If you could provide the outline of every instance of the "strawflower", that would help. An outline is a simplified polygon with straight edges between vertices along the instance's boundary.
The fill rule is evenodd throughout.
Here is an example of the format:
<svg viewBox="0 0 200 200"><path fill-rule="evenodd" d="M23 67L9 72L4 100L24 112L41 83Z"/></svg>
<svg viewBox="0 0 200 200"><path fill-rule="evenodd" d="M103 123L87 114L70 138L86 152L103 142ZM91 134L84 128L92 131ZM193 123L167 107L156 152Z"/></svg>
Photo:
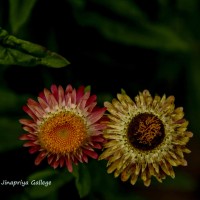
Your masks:
<svg viewBox="0 0 200 200"><path fill-rule="evenodd" d="M173 95L168 97L164 95L161 97L157 95L153 98L148 90L139 93L133 101L122 89L122 94L117 94L117 99L113 98L112 103L106 101L103 106L107 107L109 121L107 125L107 129L104 132L104 136L107 141L104 145L103 151L98 160L107 159L107 173L114 173L114 177L120 176L121 180L124 181L130 180L130 184L134 185L140 176L146 187L150 185L152 176L156 178L160 183L167 176L176 177L173 168L180 165L186 166L187 162L184 158L184 153L190 153L190 150L186 146L189 140L193 136L192 132L187 131L188 121L184 117L183 107L176 108L174 103L175 99Z"/></svg>
<svg viewBox="0 0 200 200"><path fill-rule="evenodd" d="M106 109L105 107L101 108L97 108L96 95L90 95L90 91L85 92L85 87L81 86L76 91L71 85L67 85L65 91L62 86L51 85L51 90L45 89L39 95L36 101L28 98L27 105L22 108L30 117L32 119L21 119L19 120L23 128L26 132L20 136L20 140L27 140L24 146L29 148L30 154L38 153L34 164L39 165L44 158L47 158L48 164L54 168L66 166L69 172L73 172L73 164L88 162L89 157L96 159L98 158L98 154L94 149L101 149L105 140L102 135L102 132L105 128L105 124L101 123L101 119Z"/></svg>

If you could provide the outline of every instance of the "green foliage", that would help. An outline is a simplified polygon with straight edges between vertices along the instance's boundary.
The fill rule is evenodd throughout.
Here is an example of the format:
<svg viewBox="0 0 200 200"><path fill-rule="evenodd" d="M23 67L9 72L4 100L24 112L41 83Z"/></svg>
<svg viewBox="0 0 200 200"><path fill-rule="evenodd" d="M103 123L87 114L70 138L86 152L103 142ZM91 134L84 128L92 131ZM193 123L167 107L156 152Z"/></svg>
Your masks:
<svg viewBox="0 0 200 200"><path fill-rule="evenodd" d="M120 0L116 2L115 0L109 1L100 1L96 0L97 6L100 4L112 12L119 17L125 17L127 20L122 19L119 21L109 18L105 16L101 13L91 11L85 12L84 7L81 8L73 1L70 2L75 6L75 14L77 19L79 23L85 26L89 26L94 27L105 37L113 41L127 45L133 45L138 46L143 48L154 49L162 51L181 51L185 52L190 50L190 45L174 31L171 27L164 25L160 23L154 23L150 22L143 12L139 9L137 5L130 1L129 0L125 1Z"/></svg>
<svg viewBox="0 0 200 200"><path fill-rule="evenodd" d="M9 10L9 17L11 28L13 33L17 33L20 29L28 20L31 15L31 12L34 6L37 1L38 0L31 0L27 1L23 0L9 0L10 9Z"/></svg>
<svg viewBox="0 0 200 200"><path fill-rule="evenodd" d="M81 163L78 167L74 167L73 174L75 178L75 181L76 187L79 193L80 198L82 198L88 195L90 191L91 187L91 179L90 174L88 170L87 166L86 166L82 164Z"/></svg>
<svg viewBox="0 0 200 200"><path fill-rule="evenodd" d="M60 187L72 180L73 176L69 173L66 173L66 171L60 172L57 171L52 169L44 169L46 170L39 171L35 173L30 175L28 178L29 185L26 189L26 193L29 194L27 195L33 199L45 197L50 195L54 195ZM42 185L35 185L38 181L38 184L44 184ZM46 183L46 187L45 185Z"/></svg>
<svg viewBox="0 0 200 200"><path fill-rule="evenodd" d="M91 91L91 86L89 85L85 87L84 92L88 92Z"/></svg>
<svg viewBox="0 0 200 200"><path fill-rule="evenodd" d="M1 114L5 113L9 111L9 112L13 112L13 113L18 111L18 106L28 98L26 97L28 96L24 95L19 98L19 95L10 90L4 88L0 88L0 105L4 105L5 106L0 106L0 114Z"/></svg>
<svg viewBox="0 0 200 200"><path fill-rule="evenodd" d="M55 68L63 67L69 64L69 62L65 58L54 52L52 52L48 50L44 47L40 45L27 41L19 39L14 36L8 34L7 31L0 28L0 64L7 65L14 65L29 66L44 65L50 67L57 67Z"/></svg>
<svg viewBox="0 0 200 200"><path fill-rule="evenodd" d="M19 141L19 135L21 128L17 120L9 119L11 118L0 117L0 122L1 140L0 151L1 153L4 152L18 148L23 144Z"/></svg>

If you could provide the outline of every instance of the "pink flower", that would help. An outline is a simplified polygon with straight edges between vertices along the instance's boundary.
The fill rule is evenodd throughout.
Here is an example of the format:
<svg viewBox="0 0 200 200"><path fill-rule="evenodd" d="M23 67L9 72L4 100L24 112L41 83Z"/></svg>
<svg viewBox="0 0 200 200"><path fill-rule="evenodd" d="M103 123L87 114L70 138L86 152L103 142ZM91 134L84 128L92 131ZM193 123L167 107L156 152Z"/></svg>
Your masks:
<svg viewBox="0 0 200 200"><path fill-rule="evenodd" d="M21 135L20 140L27 140L23 147L29 147L29 152L32 154L38 152L38 154L35 160L35 164L39 165L44 158L47 158L48 164L54 168L66 166L69 172L73 171L72 163L76 164L86 162L88 162L88 156L94 159L98 159L98 155L93 149L101 149L105 140L102 133L106 126L106 124L101 122L101 118L102 118L106 109L105 107L101 108L97 108L96 95L90 96L90 92L84 92L84 86L79 87L77 91L70 85L67 86L65 90L64 90L62 86L51 85L51 91L45 88L44 91L39 94L38 102L32 99L28 99L27 105L22 108L32 119L20 119L19 122L23 125L23 129L28 133Z"/></svg>

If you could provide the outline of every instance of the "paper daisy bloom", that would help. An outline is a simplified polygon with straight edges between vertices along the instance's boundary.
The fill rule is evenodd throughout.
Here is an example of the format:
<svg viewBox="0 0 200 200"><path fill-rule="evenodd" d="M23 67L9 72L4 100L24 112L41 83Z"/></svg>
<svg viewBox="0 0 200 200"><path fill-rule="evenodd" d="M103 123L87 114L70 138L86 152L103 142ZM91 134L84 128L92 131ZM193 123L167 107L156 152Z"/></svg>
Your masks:
<svg viewBox="0 0 200 200"><path fill-rule="evenodd" d="M182 107L175 108L174 100L175 101L174 95L167 98L165 94L161 97L157 95L153 98L147 89L141 92L136 96L134 102L123 90L121 94L117 94L117 99L113 99L111 103L107 102L103 103L109 112L108 116L109 120L104 135L107 141L104 145L103 151L98 160L107 159L108 174L113 172L115 177L120 176L122 181L130 180L130 184L134 185L140 176L146 187L150 185L152 175L160 182L168 176L175 177L173 167L181 165L186 167L187 163L184 157L184 153L190 153L190 151L186 146L186 145L193 134L187 130L188 122L184 118L184 113Z"/></svg>
<svg viewBox="0 0 200 200"><path fill-rule="evenodd" d="M20 140L28 140L23 146L28 147L31 154L37 152L38 154L35 160L35 164L38 165L45 158L47 158L48 164L54 168L66 166L69 172L73 172L73 163L77 164L80 162L88 162L88 156L96 160L98 156L94 149L101 149L105 140L103 137L102 132L105 127L105 123L101 123L101 119L106 109L105 107L101 108L97 108L96 95L90 95L90 92L84 92L84 86L79 87L77 91L70 85L67 86L65 90L60 86L52 85L50 90L45 88L44 91L39 94L38 101L28 98L27 105L22 108L32 119L20 119L19 122L23 125L23 129L28 133L21 135Z"/></svg>

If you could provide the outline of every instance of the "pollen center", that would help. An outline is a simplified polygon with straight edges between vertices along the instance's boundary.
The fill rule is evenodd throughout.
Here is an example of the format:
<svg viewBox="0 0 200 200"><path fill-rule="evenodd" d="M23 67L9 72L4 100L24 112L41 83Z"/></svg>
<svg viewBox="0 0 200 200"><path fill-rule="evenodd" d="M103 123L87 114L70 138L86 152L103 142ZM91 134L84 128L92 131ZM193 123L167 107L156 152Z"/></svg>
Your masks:
<svg viewBox="0 0 200 200"><path fill-rule="evenodd" d="M38 136L40 144L43 148L49 152L56 154L62 154L64 155L71 152L75 152L83 143L87 137L87 130L86 125L84 122L83 118L68 111L63 111L58 113L54 114L45 120L40 126L38 132Z"/></svg>
<svg viewBox="0 0 200 200"><path fill-rule="evenodd" d="M148 113L141 113L143 114L138 114L138 115L134 117L129 125L127 134L129 139L129 141L133 146L134 147L141 150L151 150L158 146L160 144L161 144L165 136L164 127L164 126L161 120L156 116L152 114Z"/></svg>

